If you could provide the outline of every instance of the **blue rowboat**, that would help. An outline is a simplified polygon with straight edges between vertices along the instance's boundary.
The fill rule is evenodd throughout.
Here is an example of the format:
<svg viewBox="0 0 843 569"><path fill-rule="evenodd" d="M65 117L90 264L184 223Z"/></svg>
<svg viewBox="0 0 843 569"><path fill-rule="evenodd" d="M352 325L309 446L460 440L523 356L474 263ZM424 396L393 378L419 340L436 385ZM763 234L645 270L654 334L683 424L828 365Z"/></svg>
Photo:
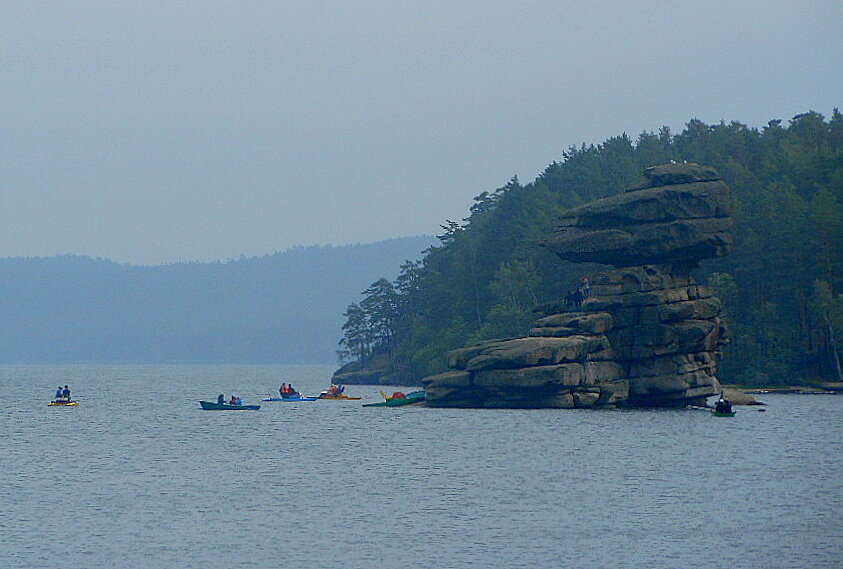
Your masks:
<svg viewBox="0 0 843 569"><path fill-rule="evenodd" d="M232 405L224 403L221 404L216 402L202 401L200 399L200 405L203 410L260 410L260 405Z"/></svg>

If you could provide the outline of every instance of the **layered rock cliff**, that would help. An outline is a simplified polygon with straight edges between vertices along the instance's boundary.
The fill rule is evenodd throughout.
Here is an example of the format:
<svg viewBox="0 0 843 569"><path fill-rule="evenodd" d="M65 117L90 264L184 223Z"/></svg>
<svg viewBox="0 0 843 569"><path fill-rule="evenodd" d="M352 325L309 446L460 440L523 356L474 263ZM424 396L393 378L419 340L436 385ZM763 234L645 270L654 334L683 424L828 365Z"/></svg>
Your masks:
<svg viewBox="0 0 843 569"><path fill-rule="evenodd" d="M587 276L591 288L584 301L575 295L536 308L540 316L526 338L491 341L447 353L447 362L451 371L424 379L428 404L436 406L471 407L589 407L607 405L668 406L698 403L719 390L716 372L721 348L729 339L720 317L721 304L708 287L697 285L688 273L700 260L725 255L731 247L731 192L712 169L693 164L669 164L646 169L648 185L568 211L543 245L567 261L608 264L615 267Z"/></svg>

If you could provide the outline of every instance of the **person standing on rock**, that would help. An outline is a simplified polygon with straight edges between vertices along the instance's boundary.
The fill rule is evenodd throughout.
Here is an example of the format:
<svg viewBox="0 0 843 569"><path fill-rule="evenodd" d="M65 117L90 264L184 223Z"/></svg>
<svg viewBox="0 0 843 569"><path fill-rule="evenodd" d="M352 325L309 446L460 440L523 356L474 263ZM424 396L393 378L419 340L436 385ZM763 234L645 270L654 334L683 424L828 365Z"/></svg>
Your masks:
<svg viewBox="0 0 843 569"><path fill-rule="evenodd" d="M588 279L582 276L581 281L580 291L584 300L589 298L590 292L590 287Z"/></svg>
<svg viewBox="0 0 843 569"><path fill-rule="evenodd" d="M578 288L570 292L566 296L565 301L567 309L576 310L582 310L582 303L584 299L582 291Z"/></svg>

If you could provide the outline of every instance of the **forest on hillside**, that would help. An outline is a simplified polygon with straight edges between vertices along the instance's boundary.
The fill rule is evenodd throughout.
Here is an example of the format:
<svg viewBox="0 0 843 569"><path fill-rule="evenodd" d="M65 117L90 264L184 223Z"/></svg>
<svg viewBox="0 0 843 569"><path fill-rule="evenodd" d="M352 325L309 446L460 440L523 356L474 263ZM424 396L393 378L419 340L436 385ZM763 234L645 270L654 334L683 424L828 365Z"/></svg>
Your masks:
<svg viewBox="0 0 843 569"><path fill-rule="evenodd" d="M643 169L674 160L714 166L733 191L736 206L733 251L724 258L704 262L694 273L698 281L712 285L724 304L725 318L734 335L718 374L723 382L750 385L795 384L821 378L839 378L839 356L843 345L843 117L837 108L829 119L811 110L788 121L772 120L760 130L737 122L711 124L692 119L681 133L674 134L666 127L631 138L624 133L598 145L571 147L532 182L523 185L516 177L498 189L477 195L466 219L443 222L440 240L419 262L404 262L397 280L378 279L364 293L363 300L347 307L339 355L363 367L376 355L413 382L444 369L444 352L486 339L524 336L535 318L533 306L564 297L582 275L599 267L564 262L539 245L565 210L643 184Z"/></svg>

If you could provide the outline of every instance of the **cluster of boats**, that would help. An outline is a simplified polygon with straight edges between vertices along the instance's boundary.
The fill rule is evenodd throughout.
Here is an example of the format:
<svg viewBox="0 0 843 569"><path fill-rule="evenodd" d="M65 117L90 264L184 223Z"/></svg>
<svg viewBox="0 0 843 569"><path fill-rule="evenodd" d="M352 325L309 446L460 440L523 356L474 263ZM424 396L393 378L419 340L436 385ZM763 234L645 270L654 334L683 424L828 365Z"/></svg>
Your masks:
<svg viewBox="0 0 843 569"><path fill-rule="evenodd" d="M328 389L323 391L317 396L305 396L300 393L284 394L280 397L272 397L264 398L263 402L310 402L320 400L358 401L363 398L345 395L343 386L332 386ZM407 394L397 391L388 396L384 391L380 392L385 401L363 404L364 407L396 407L417 404L425 401L425 391L415 391ZM210 401L200 400L200 405L203 410L259 410L262 405L252 405L242 404L238 398L233 398L231 402L226 403L221 395L217 401ZM48 406L78 406L80 402L70 399L69 392L66 397L57 397L48 403Z"/></svg>
<svg viewBox="0 0 843 569"><path fill-rule="evenodd" d="M263 402L310 402L320 400L360 401L363 397L354 397L346 395L342 388L333 387L323 391L317 396L305 396L299 393L277 397L264 398ZM363 404L364 407L393 407L411 405L423 402L425 398L425 391L417 391L406 394L399 392L395 392L391 395L387 395L384 391L379 391L385 400L381 402ZM215 402L201 400L200 405L203 410L259 410L261 405L232 404L219 401Z"/></svg>

